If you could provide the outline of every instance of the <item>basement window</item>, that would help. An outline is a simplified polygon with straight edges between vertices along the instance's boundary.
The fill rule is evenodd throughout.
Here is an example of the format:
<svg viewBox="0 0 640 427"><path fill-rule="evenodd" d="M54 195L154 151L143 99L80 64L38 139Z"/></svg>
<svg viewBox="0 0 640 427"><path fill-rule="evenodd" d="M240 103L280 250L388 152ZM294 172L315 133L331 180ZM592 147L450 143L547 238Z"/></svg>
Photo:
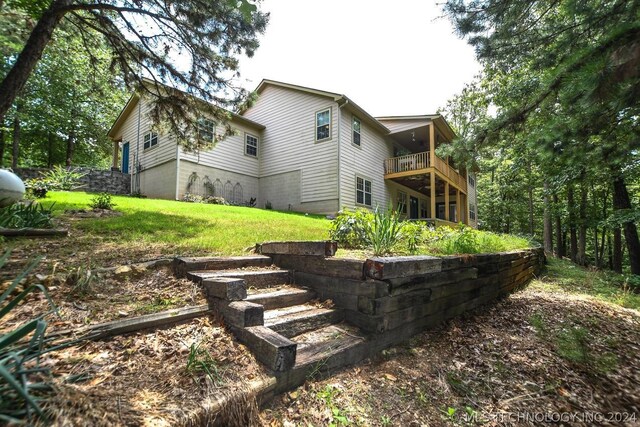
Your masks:
<svg viewBox="0 0 640 427"><path fill-rule="evenodd" d="M157 133L153 132L149 132L144 135L143 140L144 141L143 148L145 150L155 146L158 144L158 137Z"/></svg>
<svg viewBox="0 0 640 427"><path fill-rule="evenodd" d="M401 191L397 191L397 201L396 199L397 212L403 215L407 215L407 194Z"/></svg>

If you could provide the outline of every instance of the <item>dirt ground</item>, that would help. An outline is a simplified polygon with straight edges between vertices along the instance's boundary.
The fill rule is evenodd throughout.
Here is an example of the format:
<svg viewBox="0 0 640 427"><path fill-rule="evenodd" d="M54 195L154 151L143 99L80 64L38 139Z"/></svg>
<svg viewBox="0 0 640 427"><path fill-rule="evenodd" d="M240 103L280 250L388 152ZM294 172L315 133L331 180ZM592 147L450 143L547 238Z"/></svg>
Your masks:
<svg viewBox="0 0 640 427"><path fill-rule="evenodd" d="M311 382L279 398L261 412L262 422L270 426L327 425L424 426L457 425L539 425L547 423L558 425L637 425L640 414L640 316L638 312L591 300L536 291L535 285L493 305L465 315L415 337L404 345L394 347L322 381Z"/></svg>

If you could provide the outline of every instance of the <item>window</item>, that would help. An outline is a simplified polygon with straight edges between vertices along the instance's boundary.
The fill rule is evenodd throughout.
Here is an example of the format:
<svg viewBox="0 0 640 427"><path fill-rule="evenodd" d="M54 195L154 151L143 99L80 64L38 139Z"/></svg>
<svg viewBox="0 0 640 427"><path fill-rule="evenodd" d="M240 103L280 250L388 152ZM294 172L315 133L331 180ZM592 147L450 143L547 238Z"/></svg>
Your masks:
<svg viewBox="0 0 640 427"><path fill-rule="evenodd" d="M213 121L204 118L200 118L197 123L198 129L198 137L202 140L208 142L213 142L214 138L214 133L215 125Z"/></svg>
<svg viewBox="0 0 640 427"><path fill-rule="evenodd" d="M368 206L372 206L372 186L371 181L365 179L361 177L356 177L356 203Z"/></svg>
<svg viewBox="0 0 640 427"><path fill-rule="evenodd" d="M352 141L355 145L360 146L361 144L361 121L357 117L353 116L352 127Z"/></svg>
<svg viewBox="0 0 640 427"><path fill-rule="evenodd" d="M399 191L397 193L397 209L398 213L405 215L407 214L407 194L403 192Z"/></svg>
<svg viewBox="0 0 640 427"><path fill-rule="evenodd" d="M470 175L469 174L468 179L469 184L471 187L475 187L475 179Z"/></svg>
<svg viewBox="0 0 640 427"><path fill-rule="evenodd" d="M257 157L258 153L258 138L255 136L249 134L245 134L245 154L249 156Z"/></svg>
<svg viewBox="0 0 640 427"><path fill-rule="evenodd" d="M327 109L316 113L316 141L328 139L331 137L331 109Z"/></svg>
<svg viewBox="0 0 640 427"><path fill-rule="evenodd" d="M148 149L158 144L158 137L157 133L153 132L149 132L144 135L143 140L144 142L143 149Z"/></svg>
<svg viewBox="0 0 640 427"><path fill-rule="evenodd" d="M475 221L476 219L475 205L472 203L470 203L469 206L469 219Z"/></svg>

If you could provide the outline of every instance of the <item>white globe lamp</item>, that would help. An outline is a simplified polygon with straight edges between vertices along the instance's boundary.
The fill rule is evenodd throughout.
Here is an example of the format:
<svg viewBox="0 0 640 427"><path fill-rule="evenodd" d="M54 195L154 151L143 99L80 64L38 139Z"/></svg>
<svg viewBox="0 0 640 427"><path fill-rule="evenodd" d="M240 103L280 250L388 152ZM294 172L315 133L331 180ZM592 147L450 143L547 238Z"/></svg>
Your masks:
<svg viewBox="0 0 640 427"><path fill-rule="evenodd" d="M0 169L0 207L8 206L22 199L26 190L23 181L11 171L4 169Z"/></svg>

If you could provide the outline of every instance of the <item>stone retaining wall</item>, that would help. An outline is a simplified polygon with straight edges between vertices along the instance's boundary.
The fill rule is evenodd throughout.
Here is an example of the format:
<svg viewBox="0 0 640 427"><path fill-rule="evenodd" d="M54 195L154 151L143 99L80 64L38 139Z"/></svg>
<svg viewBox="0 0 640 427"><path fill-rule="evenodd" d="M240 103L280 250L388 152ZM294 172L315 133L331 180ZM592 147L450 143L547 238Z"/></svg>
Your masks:
<svg viewBox="0 0 640 427"><path fill-rule="evenodd" d="M90 168L74 168L75 171L87 174L79 180L79 186L78 191L96 192L105 192L113 194L130 194L131 190L131 182L130 175L117 171L92 169ZM49 170L45 168L24 168L13 171L23 180L40 177Z"/></svg>
<svg viewBox="0 0 640 427"><path fill-rule="evenodd" d="M379 340L390 343L398 342L424 329L506 295L525 284L540 272L545 260L543 249L532 249L508 253L439 257L426 256L375 258L364 261L286 254L269 254L278 266L294 270L294 283L313 288L321 299L331 299L338 307L346 309L346 320L370 333L379 335Z"/></svg>

